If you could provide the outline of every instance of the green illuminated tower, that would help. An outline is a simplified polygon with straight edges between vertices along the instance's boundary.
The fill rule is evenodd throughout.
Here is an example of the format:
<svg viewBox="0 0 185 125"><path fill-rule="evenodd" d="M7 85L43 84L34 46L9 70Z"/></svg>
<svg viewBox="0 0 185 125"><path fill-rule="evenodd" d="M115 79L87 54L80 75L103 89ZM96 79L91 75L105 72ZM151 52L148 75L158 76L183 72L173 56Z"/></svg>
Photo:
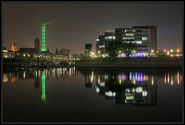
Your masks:
<svg viewBox="0 0 185 125"><path fill-rule="evenodd" d="M41 97L44 102L46 101L46 97L45 88L45 82L46 76L44 71L42 74L42 93Z"/></svg>
<svg viewBox="0 0 185 125"><path fill-rule="evenodd" d="M42 26L42 49L40 50L45 51L46 51L45 36L45 32L46 28L45 22Z"/></svg>

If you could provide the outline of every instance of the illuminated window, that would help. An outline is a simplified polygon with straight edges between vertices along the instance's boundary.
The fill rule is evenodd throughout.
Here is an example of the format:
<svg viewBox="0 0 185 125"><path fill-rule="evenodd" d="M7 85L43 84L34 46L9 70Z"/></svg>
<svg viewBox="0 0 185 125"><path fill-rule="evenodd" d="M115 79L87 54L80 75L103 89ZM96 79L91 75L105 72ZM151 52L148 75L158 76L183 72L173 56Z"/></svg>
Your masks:
<svg viewBox="0 0 185 125"><path fill-rule="evenodd" d="M127 37L124 39L129 40L134 40L134 37Z"/></svg>
<svg viewBox="0 0 185 125"><path fill-rule="evenodd" d="M99 48L105 48L105 45L100 45Z"/></svg>
<svg viewBox="0 0 185 125"><path fill-rule="evenodd" d="M147 40L147 37L142 37L142 40Z"/></svg>
<svg viewBox="0 0 185 125"><path fill-rule="evenodd" d="M142 44L142 41L135 41L136 44Z"/></svg>
<svg viewBox="0 0 185 125"><path fill-rule="evenodd" d="M126 33L125 36L134 36L134 33Z"/></svg>

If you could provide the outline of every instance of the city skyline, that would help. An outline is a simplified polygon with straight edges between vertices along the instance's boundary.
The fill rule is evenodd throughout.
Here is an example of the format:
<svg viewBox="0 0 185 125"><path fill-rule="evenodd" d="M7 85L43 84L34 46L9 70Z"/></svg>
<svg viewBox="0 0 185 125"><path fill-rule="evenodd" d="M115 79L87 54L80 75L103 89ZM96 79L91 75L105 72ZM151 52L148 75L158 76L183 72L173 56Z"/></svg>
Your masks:
<svg viewBox="0 0 185 125"><path fill-rule="evenodd" d="M180 48L182 51L183 23L183 7L184 5L180 2L2 2L2 45L9 49L10 49L13 41L16 40L16 44L17 48L26 47L34 47L34 43L35 37L39 37L40 41L42 40L41 35L41 27L43 23L50 21L55 21L46 27L46 48L50 47L49 48L51 52L55 52L56 48L61 49L63 48L70 49L75 53L83 53L84 51L85 43L93 43L93 50L95 49L95 45L96 37L101 34L107 31L111 31L117 28L128 28L132 26L138 26L153 25L157 26L157 47L160 51L165 48L168 49L173 49Z"/></svg>

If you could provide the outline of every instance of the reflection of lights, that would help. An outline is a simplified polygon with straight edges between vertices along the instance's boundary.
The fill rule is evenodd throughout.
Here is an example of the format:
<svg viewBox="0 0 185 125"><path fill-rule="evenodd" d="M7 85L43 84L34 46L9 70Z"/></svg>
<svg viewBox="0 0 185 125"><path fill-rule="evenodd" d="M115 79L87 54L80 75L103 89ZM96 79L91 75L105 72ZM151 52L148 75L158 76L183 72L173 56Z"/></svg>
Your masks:
<svg viewBox="0 0 185 125"><path fill-rule="evenodd" d="M119 84L121 84L121 80L119 78Z"/></svg>
<svg viewBox="0 0 185 125"><path fill-rule="evenodd" d="M105 82L102 82L98 85L102 86L105 86Z"/></svg>
<svg viewBox="0 0 185 125"><path fill-rule="evenodd" d="M99 93L100 89L96 86L96 92Z"/></svg>
<svg viewBox="0 0 185 125"><path fill-rule="evenodd" d="M27 77L26 76L25 70L23 73L23 78Z"/></svg>
<svg viewBox="0 0 185 125"><path fill-rule="evenodd" d="M37 78L37 73L38 73L36 69L35 75Z"/></svg>
<svg viewBox="0 0 185 125"><path fill-rule="evenodd" d="M133 80L133 83L136 84L136 80Z"/></svg>
<svg viewBox="0 0 185 125"><path fill-rule="evenodd" d="M179 76L179 72L177 72L177 83L179 84L180 83Z"/></svg>
<svg viewBox="0 0 185 125"><path fill-rule="evenodd" d="M8 78L6 74L3 75L3 80L1 81L5 82L8 82Z"/></svg>
<svg viewBox="0 0 185 125"><path fill-rule="evenodd" d="M173 85L173 76L171 76L171 85Z"/></svg>
<svg viewBox="0 0 185 125"><path fill-rule="evenodd" d="M154 79L152 75L152 81L151 82L153 86L154 83Z"/></svg>
<svg viewBox="0 0 185 125"><path fill-rule="evenodd" d="M182 75L181 73L180 78L182 81Z"/></svg>
<svg viewBox="0 0 185 125"><path fill-rule="evenodd" d="M115 92L109 91L107 92L105 92L106 97L107 96L111 96L109 97L115 96Z"/></svg>
<svg viewBox="0 0 185 125"><path fill-rule="evenodd" d="M167 82L169 85L169 74L168 72L168 77Z"/></svg>
<svg viewBox="0 0 185 125"><path fill-rule="evenodd" d="M129 79L130 80L132 80L132 72L130 72Z"/></svg>
<svg viewBox="0 0 185 125"><path fill-rule="evenodd" d="M137 87L136 90L137 93L141 93L143 91L142 87Z"/></svg>
<svg viewBox="0 0 185 125"><path fill-rule="evenodd" d="M147 91L143 91L142 94L142 96L147 96Z"/></svg>
<svg viewBox="0 0 185 125"><path fill-rule="evenodd" d="M98 74L98 84L100 84L100 76Z"/></svg>
<svg viewBox="0 0 185 125"><path fill-rule="evenodd" d="M132 88L132 92L135 92L135 90L136 89Z"/></svg>
<svg viewBox="0 0 185 125"><path fill-rule="evenodd" d="M42 75L42 96L41 96L43 101L45 102L46 100L45 87L45 78L46 80L45 72L43 72Z"/></svg>
<svg viewBox="0 0 185 125"><path fill-rule="evenodd" d="M125 90L126 92L130 92L130 89L126 88Z"/></svg>
<svg viewBox="0 0 185 125"><path fill-rule="evenodd" d="M129 97L127 94L126 99L127 100L133 100L134 98L134 96L133 95L129 95Z"/></svg>
<svg viewBox="0 0 185 125"><path fill-rule="evenodd" d="M93 70L92 72L91 79L91 84L93 82L94 74Z"/></svg>
<svg viewBox="0 0 185 125"><path fill-rule="evenodd" d="M105 80L109 79L108 78L108 74L105 74Z"/></svg>
<svg viewBox="0 0 185 125"><path fill-rule="evenodd" d="M165 73L164 83L166 84L166 75Z"/></svg>
<svg viewBox="0 0 185 125"><path fill-rule="evenodd" d="M15 84L16 80L16 77L12 77L12 84Z"/></svg>

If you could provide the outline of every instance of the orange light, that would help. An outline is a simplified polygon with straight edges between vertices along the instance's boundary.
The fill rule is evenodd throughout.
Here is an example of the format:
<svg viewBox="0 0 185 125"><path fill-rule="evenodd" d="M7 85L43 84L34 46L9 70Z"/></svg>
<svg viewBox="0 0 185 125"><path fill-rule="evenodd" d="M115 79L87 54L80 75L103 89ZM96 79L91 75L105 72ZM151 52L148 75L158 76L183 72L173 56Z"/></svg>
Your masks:
<svg viewBox="0 0 185 125"><path fill-rule="evenodd" d="M164 52L168 51L166 50L168 49L164 49Z"/></svg>
<svg viewBox="0 0 185 125"><path fill-rule="evenodd" d="M177 49L177 52L180 52L180 49Z"/></svg>
<svg viewBox="0 0 185 125"><path fill-rule="evenodd" d="M159 53L159 51L156 52Z"/></svg>

